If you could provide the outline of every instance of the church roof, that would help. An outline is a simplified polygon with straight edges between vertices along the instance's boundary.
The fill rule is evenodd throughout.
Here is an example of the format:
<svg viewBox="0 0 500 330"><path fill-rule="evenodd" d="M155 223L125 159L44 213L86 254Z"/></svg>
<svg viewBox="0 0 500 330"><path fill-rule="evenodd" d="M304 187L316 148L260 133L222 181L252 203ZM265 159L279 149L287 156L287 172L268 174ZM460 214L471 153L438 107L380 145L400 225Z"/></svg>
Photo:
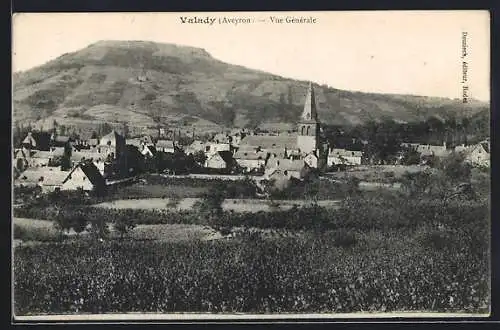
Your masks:
<svg viewBox="0 0 500 330"><path fill-rule="evenodd" d="M279 148L285 148L292 149L297 148L297 137L293 135L280 135L276 136L262 135L254 135L250 136L247 136L240 141L240 147L246 146L261 147L262 149Z"/></svg>
<svg viewBox="0 0 500 330"><path fill-rule="evenodd" d="M313 87L311 82L310 81L304 105L304 109L300 119L302 123L303 122L307 122L316 123L318 122L318 118L316 104L315 95Z"/></svg>

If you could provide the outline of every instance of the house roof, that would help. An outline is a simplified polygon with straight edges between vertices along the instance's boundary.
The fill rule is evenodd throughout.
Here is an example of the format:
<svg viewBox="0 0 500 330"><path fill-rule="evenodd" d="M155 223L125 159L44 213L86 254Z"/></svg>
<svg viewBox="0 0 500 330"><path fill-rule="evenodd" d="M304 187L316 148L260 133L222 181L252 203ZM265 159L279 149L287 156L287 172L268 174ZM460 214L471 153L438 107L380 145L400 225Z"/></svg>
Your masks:
<svg viewBox="0 0 500 330"><path fill-rule="evenodd" d="M216 153L227 163L225 164L230 164L232 162L233 158L233 156L231 152L229 151L220 151Z"/></svg>
<svg viewBox="0 0 500 330"><path fill-rule="evenodd" d="M171 140L158 140L156 143L156 148L174 148L174 142Z"/></svg>
<svg viewBox="0 0 500 330"><path fill-rule="evenodd" d="M202 141L198 140L194 140L187 148L188 150L197 151L203 151L206 145L206 143Z"/></svg>
<svg viewBox="0 0 500 330"><path fill-rule="evenodd" d="M490 142L488 141L482 141L484 142L480 142L480 144L486 152L490 153Z"/></svg>
<svg viewBox="0 0 500 330"><path fill-rule="evenodd" d="M33 137L31 132L29 132L27 136L25 138L22 143L24 144L28 144L32 146L32 147L36 147L37 145L37 143L34 137Z"/></svg>
<svg viewBox="0 0 500 330"><path fill-rule="evenodd" d="M257 152L249 150L239 150L234 154L234 158L237 159L255 160L259 160L260 159L264 160L268 157L266 152Z"/></svg>
<svg viewBox="0 0 500 330"><path fill-rule="evenodd" d="M14 153L14 157L23 156L21 157L27 158L28 156L32 156L38 151L31 150L31 151L27 149L21 148L17 148L19 149L15 149ZM30 154L29 155L26 153L30 152Z"/></svg>
<svg viewBox="0 0 500 330"><path fill-rule="evenodd" d="M213 137L213 141L218 141L220 143L226 143L228 140L228 135L223 133L218 133Z"/></svg>
<svg viewBox="0 0 500 330"><path fill-rule="evenodd" d="M264 149L271 148L288 148L292 149L297 148L297 137L294 135L280 135L276 136L264 135L250 135L252 136L247 136L242 139L240 143L240 147L247 145L249 146L260 147Z"/></svg>
<svg viewBox="0 0 500 330"><path fill-rule="evenodd" d="M356 151L344 149L336 148L332 148L331 150L330 148L329 156L332 157L362 157L362 152L360 151Z"/></svg>
<svg viewBox="0 0 500 330"><path fill-rule="evenodd" d="M67 143L70 139L70 137L68 136L62 136L58 135L53 139L55 142L62 143Z"/></svg>
<svg viewBox="0 0 500 330"><path fill-rule="evenodd" d="M97 160L99 159L104 160L105 156L99 153L90 151L85 151L82 150L78 151L73 151L71 155L71 160L76 161L81 161L82 159L91 160L89 159Z"/></svg>
<svg viewBox="0 0 500 330"><path fill-rule="evenodd" d="M284 171L301 171L305 166L305 164L303 160L297 160L283 159L279 159L279 163L277 165L277 169Z"/></svg>
<svg viewBox="0 0 500 330"><path fill-rule="evenodd" d="M468 152L471 153L475 151L483 152L484 151L485 153L489 153L489 151L487 147L485 148L484 144L480 143L478 144L472 145L468 148Z"/></svg>
<svg viewBox="0 0 500 330"><path fill-rule="evenodd" d="M53 154L49 151L37 151L33 153L31 157L33 158L42 159L48 159L53 157Z"/></svg>
<svg viewBox="0 0 500 330"><path fill-rule="evenodd" d="M50 151L53 157L56 156L63 156L64 154L64 147L55 147L51 148L51 151Z"/></svg>
<svg viewBox="0 0 500 330"><path fill-rule="evenodd" d="M79 168L82 170L89 180L94 186L99 185L104 186L105 184L105 180L101 174L98 168L91 162L80 162L69 172L65 178L62 183L64 183L70 179L72 173Z"/></svg>
<svg viewBox="0 0 500 330"><path fill-rule="evenodd" d="M91 138L93 139L89 139L88 142L89 145L95 146L99 144L99 139L95 138Z"/></svg>
<svg viewBox="0 0 500 330"><path fill-rule="evenodd" d="M441 152L446 151L446 146L442 145L427 145L419 144L416 151L421 152L429 150L432 152L436 153L437 151L438 153Z"/></svg>
<svg viewBox="0 0 500 330"><path fill-rule="evenodd" d="M417 152L421 152L421 156L430 156L432 155L438 157L444 157L450 154L451 150L447 150L446 146L442 145L443 146L431 145L419 145L417 148Z"/></svg>
<svg viewBox="0 0 500 330"><path fill-rule="evenodd" d="M141 153L144 154L148 151L153 155L155 155L157 152L156 148L154 146L150 145L146 145Z"/></svg>
<svg viewBox="0 0 500 330"><path fill-rule="evenodd" d="M61 185L69 173L66 171L62 171L58 168L46 167L44 168L28 169L23 172L17 179L18 183L32 183L47 186L56 186ZM39 180L43 177L43 181Z"/></svg>
<svg viewBox="0 0 500 330"><path fill-rule="evenodd" d="M276 155L276 157L281 158L285 158L285 153L286 155L285 148L269 148L263 150L268 153L268 154L272 156Z"/></svg>
<svg viewBox="0 0 500 330"><path fill-rule="evenodd" d="M126 141L128 145L133 145L138 147L142 145L143 144L143 140L138 138L133 138L135 139L129 139Z"/></svg>

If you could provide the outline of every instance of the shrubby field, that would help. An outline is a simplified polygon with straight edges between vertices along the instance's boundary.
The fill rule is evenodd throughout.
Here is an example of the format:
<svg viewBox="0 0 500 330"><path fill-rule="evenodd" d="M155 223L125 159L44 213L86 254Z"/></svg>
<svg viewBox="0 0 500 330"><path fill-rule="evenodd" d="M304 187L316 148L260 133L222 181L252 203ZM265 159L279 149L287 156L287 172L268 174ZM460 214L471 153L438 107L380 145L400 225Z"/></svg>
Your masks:
<svg viewBox="0 0 500 330"><path fill-rule="evenodd" d="M94 242L81 240L68 245L48 244L42 246L17 248L14 258L16 314L58 313L153 312L245 312L249 313L391 311L438 311L471 312L488 311L488 261L465 248L449 257L451 250L419 242L418 236L392 232L387 234L375 233L376 239L370 238L370 234L355 234L355 242L335 238L335 233L326 233L304 238L261 240L257 238L229 241L174 243L123 241Z"/></svg>

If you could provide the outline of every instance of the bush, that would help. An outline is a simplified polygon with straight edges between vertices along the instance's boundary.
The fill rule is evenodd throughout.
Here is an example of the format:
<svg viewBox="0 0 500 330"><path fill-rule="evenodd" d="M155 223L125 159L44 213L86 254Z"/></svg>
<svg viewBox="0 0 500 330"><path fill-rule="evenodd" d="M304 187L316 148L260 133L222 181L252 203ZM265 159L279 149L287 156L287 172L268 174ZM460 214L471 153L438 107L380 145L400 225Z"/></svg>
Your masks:
<svg viewBox="0 0 500 330"><path fill-rule="evenodd" d="M446 231L436 230L429 230L431 231L426 231L421 234L418 239L420 243L423 247L436 249L439 250L444 250L451 251L457 247L457 243L452 234Z"/></svg>
<svg viewBox="0 0 500 330"><path fill-rule="evenodd" d="M306 239L294 238L224 241L176 243L141 241L108 241L98 244L88 241L77 241L71 244L49 244L35 247L17 247L14 256L14 310L17 315L52 313L56 314L69 313L160 312L257 313L297 313L386 311L484 312L489 303L489 292L488 258L474 256L467 252L454 254L428 249L419 251L409 244L360 251L335 248L335 242L328 239L319 242L315 236ZM405 241L409 236L402 235L397 238Z"/></svg>
<svg viewBox="0 0 500 330"><path fill-rule="evenodd" d="M335 233L333 241L334 246L347 248L353 246L357 243L357 239L355 233L353 232L348 231L344 230L342 230L335 232Z"/></svg>
<svg viewBox="0 0 500 330"><path fill-rule="evenodd" d="M60 236L46 228L36 228L20 226L14 223L13 233L14 239L18 239L24 241L28 241L49 242L58 241L60 240Z"/></svg>

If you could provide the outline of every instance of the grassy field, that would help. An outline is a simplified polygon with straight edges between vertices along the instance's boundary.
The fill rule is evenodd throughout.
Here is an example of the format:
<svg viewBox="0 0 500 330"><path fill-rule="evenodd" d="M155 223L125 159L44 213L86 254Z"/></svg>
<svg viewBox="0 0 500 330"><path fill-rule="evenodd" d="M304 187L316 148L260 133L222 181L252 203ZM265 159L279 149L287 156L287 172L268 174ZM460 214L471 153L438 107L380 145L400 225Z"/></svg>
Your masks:
<svg viewBox="0 0 500 330"><path fill-rule="evenodd" d="M95 207L115 209L158 210L192 210L199 198L184 198L179 200L166 198L150 198L146 199L133 199L115 200L96 204ZM300 200L274 200L274 201L258 199L226 199L222 204L223 209L227 211L242 212L258 212L262 211L266 212L278 210L290 210L294 205L298 207L312 203L310 201ZM320 200L317 205L331 208L335 208L338 204L338 200Z"/></svg>
<svg viewBox="0 0 500 330"><path fill-rule="evenodd" d="M180 184L171 184L167 185L157 184L149 184L136 183L122 187L116 191L113 192L112 199L124 199L153 198L192 198L201 196L208 191L208 187L196 187Z"/></svg>
<svg viewBox="0 0 500 330"><path fill-rule="evenodd" d="M359 166L347 171L327 173L327 176L335 179L342 180L352 176L363 182L392 183L400 181L403 176L406 172L413 173L431 169L427 166L408 165L380 165L378 166Z"/></svg>

